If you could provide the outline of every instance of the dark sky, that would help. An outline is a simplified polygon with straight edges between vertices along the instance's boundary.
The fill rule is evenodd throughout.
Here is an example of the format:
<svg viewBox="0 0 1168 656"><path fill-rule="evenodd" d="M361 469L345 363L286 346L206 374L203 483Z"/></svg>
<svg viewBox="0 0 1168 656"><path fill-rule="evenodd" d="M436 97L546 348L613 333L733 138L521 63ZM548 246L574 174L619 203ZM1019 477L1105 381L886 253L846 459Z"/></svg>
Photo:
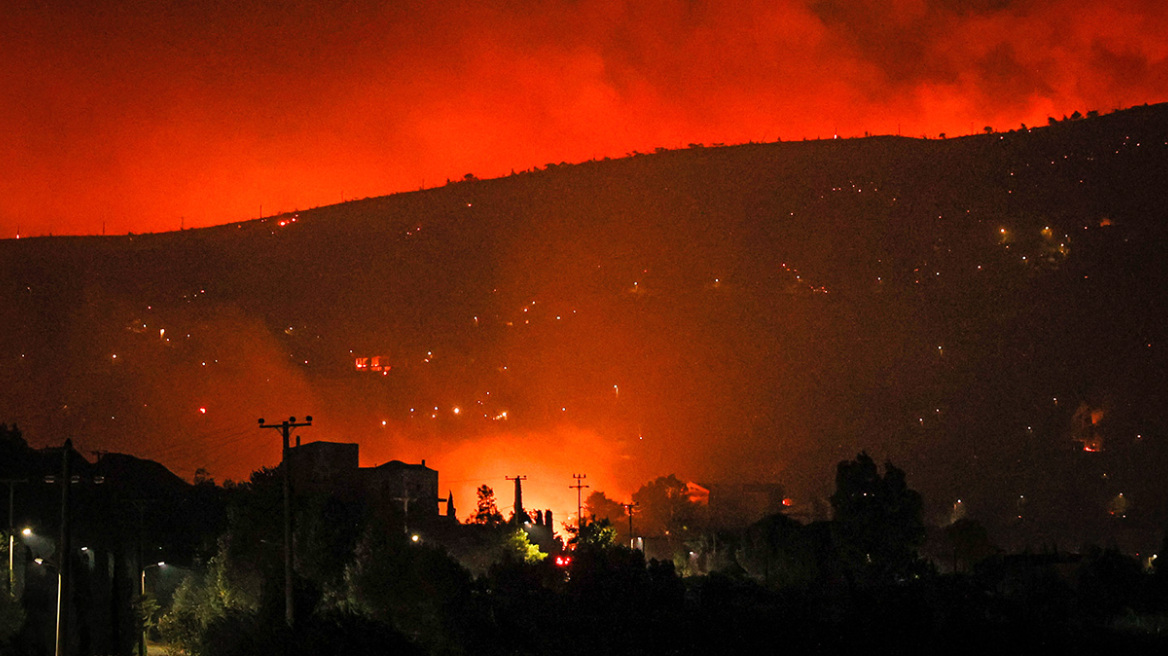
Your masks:
<svg viewBox="0 0 1168 656"><path fill-rule="evenodd" d="M973 0L690 2L672 0L461 3L351 1L327 4L246 0L7 0L0 10L0 236L164 231L267 214L440 184L469 172L487 178L552 162L571 162L688 144L890 133L948 135L1045 123L1047 117L1168 100L1168 5L1158 0Z"/></svg>

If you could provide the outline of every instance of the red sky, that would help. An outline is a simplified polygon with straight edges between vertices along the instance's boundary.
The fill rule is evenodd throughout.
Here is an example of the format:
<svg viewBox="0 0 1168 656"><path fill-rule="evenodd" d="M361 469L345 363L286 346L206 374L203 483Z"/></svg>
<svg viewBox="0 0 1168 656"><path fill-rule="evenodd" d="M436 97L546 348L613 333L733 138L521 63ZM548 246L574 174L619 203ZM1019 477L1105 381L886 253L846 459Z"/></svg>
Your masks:
<svg viewBox="0 0 1168 656"><path fill-rule="evenodd" d="M217 0L6 0L0 11L0 236L161 231L219 223L284 211L441 184L468 173L489 178L551 162L572 161L689 144L895 133L936 136L1044 123L1047 117L1168 100L1168 5L1158 0L891 0L712 2L669 0L553 0L537 3L335 2L327 10L307 1Z"/></svg>

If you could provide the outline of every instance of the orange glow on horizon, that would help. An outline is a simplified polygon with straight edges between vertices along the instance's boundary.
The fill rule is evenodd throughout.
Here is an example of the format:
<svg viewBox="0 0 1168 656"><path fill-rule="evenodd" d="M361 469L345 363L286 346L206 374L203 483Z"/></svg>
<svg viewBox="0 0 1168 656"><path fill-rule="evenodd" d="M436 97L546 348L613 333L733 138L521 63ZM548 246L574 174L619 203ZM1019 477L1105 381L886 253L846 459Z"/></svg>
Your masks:
<svg viewBox="0 0 1168 656"><path fill-rule="evenodd" d="M1097 3L998 3L961 11L937 3L890 6L877 0L698 4L658 0L646 3L547 2L536 11L514 6L355 3L344 11L324 12L312 3L292 3L273 24L253 2L189 6L176 12L140 3L129 12L43 9L0 13L10 28L0 72L7 90L0 102L0 132L20 136L0 146L7 173L0 181L0 237L145 232L215 225L359 198L440 185L470 172L483 179L554 162L579 162L695 143L736 143L892 134L934 138L1046 124L1047 117L1168 100L1164 69L1168 8L1150 0Z"/></svg>
<svg viewBox="0 0 1168 656"><path fill-rule="evenodd" d="M645 481L639 481L621 466L621 454L608 441L590 432L566 426L544 432L528 434L497 433L460 441L439 443L404 438L391 446L381 442L361 444L361 467L372 467L392 459L415 463L425 459L427 466L439 471L439 497L445 499L448 492L453 492L458 520L464 522L475 512L478 488L485 484L493 489L498 507L505 517L510 517L514 506L514 484L507 476L524 475L523 500L526 511L552 509L557 532L562 530L562 525L575 522L577 493L569 487L574 482L571 474L587 471L589 491L602 490L611 498L626 498ZM439 512L446 512L443 504Z"/></svg>

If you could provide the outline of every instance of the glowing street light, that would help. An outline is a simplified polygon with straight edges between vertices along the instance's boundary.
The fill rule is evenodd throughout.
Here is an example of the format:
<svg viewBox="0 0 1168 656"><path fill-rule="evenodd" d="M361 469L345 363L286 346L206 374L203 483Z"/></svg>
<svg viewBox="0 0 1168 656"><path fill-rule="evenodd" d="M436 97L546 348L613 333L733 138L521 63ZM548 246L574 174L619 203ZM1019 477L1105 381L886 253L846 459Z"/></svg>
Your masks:
<svg viewBox="0 0 1168 656"><path fill-rule="evenodd" d="M63 653L62 648L62 633L61 629L63 588L63 575L61 569L57 566L48 562L44 558L38 557L34 559L34 563L40 566L52 568L57 571L57 594L55 632L55 643L54 652L55 656L59 656Z"/></svg>
<svg viewBox="0 0 1168 656"><path fill-rule="evenodd" d="M9 558L8 565L8 590L11 595L15 596L14 554L15 548L15 533L10 527L9 534L9 539L8 554ZM25 538L31 537L33 534L31 527L26 527L21 530L21 535Z"/></svg>
<svg viewBox="0 0 1168 656"><path fill-rule="evenodd" d="M141 584L140 588L140 592L143 597L146 593L145 583L146 579L146 570L152 568L160 568L165 566L165 561L161 561L152 564L148 564L142 567L140 575Z"/></svg>
<svg viewBox="0 0 1168 656"><path fill-rule="evenodd" d="M165 566L165 561L160 561L156 563L143 565L140 572L140 599L145 597L146 593L146 570L152 568L161 568ZM139 652L140 656L145 656L147 652L146 645L146 629L144 621L139 639Z"/></svg>

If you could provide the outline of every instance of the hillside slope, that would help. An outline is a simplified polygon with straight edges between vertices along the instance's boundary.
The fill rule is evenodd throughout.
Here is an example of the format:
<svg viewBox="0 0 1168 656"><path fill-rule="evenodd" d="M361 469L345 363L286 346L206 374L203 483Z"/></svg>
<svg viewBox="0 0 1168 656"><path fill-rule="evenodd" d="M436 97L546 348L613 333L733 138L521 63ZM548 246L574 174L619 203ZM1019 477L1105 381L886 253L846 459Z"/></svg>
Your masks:
<svg viewBox="0 0 1168 656"><path fill-rule="evenodd" d="M959 497L969 512L1021 540L1095 540L1117 528L1148 537L1164 523L1165 494L1157 476L1168 465L1163 394L1168 389L1164 299L1168 284L1168 108L1162 104L1021 132L929 141L891 137L691 149L567 166L327 207L216 228L150 235L0 241L0 420L18 423L32 443L73 437L88 448L120 450L159 460L183 474L204 465L222 479L278 462L278 444L254 428L256 417L309 413L318 418L304 438L359 441L364 461L429 457L458 491L526 472L543 504L568 509L567 474L587 470L600 489L626 493L644 480L674 471L694 480L781 480L804 507L830 487L833 464L861 449L900 465L940 519Z"/></svg>

